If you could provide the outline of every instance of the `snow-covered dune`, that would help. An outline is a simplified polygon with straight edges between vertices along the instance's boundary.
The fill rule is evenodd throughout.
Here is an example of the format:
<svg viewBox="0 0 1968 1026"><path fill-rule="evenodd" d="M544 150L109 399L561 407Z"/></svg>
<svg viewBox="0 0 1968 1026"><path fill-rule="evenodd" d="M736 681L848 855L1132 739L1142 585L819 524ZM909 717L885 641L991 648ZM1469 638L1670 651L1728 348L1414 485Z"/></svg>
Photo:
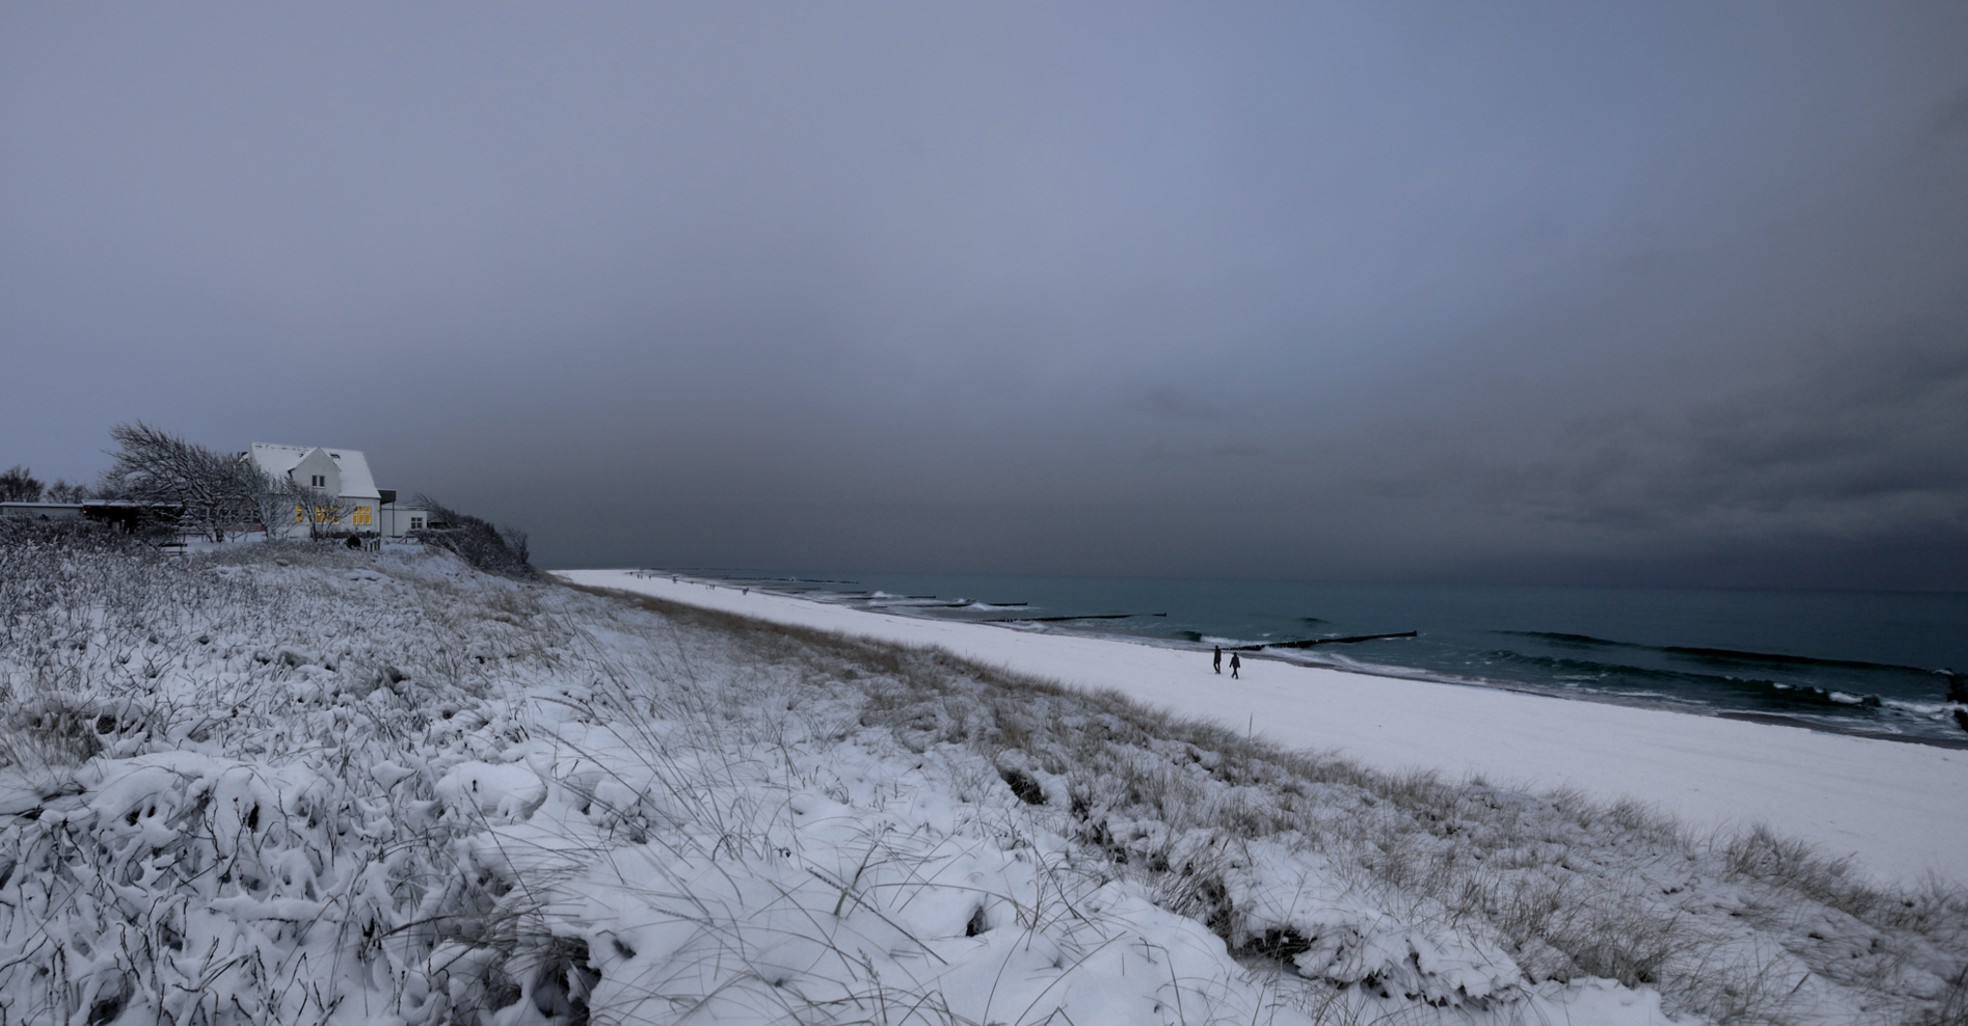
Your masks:
<svg viewBox="0 0 1968 1026"><path fill-rule="evenodd" d="M1110 689L1188 716L1206 718L1289 748L1328 750L1396 774L1425 768L1502 784L1579 789L1606 802L1628 797L1652 805L1701 831L1743 829L1757 824L1811 842L1833 857L1852 857L1860 871L1912 883L1929 873L1968 884L1968 751L1876 740L1719 718L1358 674L1258 660L1248 661L1239 681L1211 673L1207 652L883 614L774 594L619 570L561 571L565 579L768 620L903 644L936 646L968 659L1083 688Z"/></svg>
<svg viewBox="0 0 1968 1026"><path fill-rule="evenodd" d="M628 596L481 575L448 555L259 545L182 557L0 533L0 1023L419 1024L731 1023L952 1024L1399 1023L1417 1025L1955 1022L1968 998L1968 899L1959 890L1872 888L1806 847L1765 832L1696 839L1641 807L1369 770L1252 741L1256 722L1222 728L941 655ZM1095 641L1072 656L985 655L1065 677L1156 652ZM732 592L738 607L845 614ZM1170 674L1201 660L1164 651Z"/></svg>

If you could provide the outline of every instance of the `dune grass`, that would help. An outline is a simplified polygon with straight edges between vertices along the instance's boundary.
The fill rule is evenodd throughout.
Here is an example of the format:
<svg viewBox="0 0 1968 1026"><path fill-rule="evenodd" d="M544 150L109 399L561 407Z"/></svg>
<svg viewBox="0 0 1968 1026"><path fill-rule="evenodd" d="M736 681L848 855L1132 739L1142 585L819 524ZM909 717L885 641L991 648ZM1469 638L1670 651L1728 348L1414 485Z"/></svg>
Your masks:
<svg viewBox="0 0 1968 1026"><path fill-rule="evenodd" d="M1321 870L1416 923L1483 924L1533 980L1602 977L1661 990L1671 1006L1722 1022L1808 1022L1825 986L1866 993L1877 1022L1958 1022L1968 944L1968 895L1936 880L1909 892L1871 884L1851 866L1758 825L1736 834L1697 837L1667 814L1629 801L1602 805L1575 793L1526 794L1424 773L1393 777L1318 753L1286 752L1213 724L1182 720L1115 694L1086 694L932 651L910 650L626 595L622 596L668 618L742 640L760 661L799 661L863 687L862 723L883 728L912 751L956 744L990 761L1021 801L1051 808L1055 824L1122 875L1147 882L1164 906L1200 920L1246 959L1288 962L1313 944L1289 914L1237 903L1226 880L1253 861L1249 846L1280 843L1310 854Z"/></svg>

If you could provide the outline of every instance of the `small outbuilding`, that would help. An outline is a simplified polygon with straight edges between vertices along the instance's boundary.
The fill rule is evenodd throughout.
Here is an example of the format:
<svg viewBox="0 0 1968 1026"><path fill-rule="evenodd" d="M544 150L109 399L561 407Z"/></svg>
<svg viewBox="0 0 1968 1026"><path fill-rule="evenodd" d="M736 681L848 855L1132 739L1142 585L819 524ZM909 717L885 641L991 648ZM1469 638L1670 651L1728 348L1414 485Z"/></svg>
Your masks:
<svg viewBox="0 0 1968 1026"><path fill-rule="evenodd" d="M83 503L75 502L0 502L0 518L16 520L27 520L50 521L80 519L83 514Z"/></svg>

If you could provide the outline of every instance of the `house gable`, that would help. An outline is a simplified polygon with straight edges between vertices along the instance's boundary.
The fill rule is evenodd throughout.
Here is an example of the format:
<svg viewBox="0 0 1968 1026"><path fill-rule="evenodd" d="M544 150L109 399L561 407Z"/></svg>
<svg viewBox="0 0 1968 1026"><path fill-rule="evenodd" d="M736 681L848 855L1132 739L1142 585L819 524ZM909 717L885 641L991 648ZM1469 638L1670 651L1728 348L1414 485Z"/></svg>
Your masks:
<svg viewBox="0 0 1968 1026"><path fill-rule="evenodd" d="M297 487L308 488L327 496L342 497L344 483L341 467L324 448L315 448L309 452L288 471L287 478Z"/></svg>
<svg viewBox="0 0 1968 1026"><path fill-rule="evenodd" d="M255 442L249 453L259 469L282 480L304 487L311 487L313 477L325 477L331 484L322 490L352 503L378 504L380 497L364 455L360 450L325 447L306 447Z"/></svg>

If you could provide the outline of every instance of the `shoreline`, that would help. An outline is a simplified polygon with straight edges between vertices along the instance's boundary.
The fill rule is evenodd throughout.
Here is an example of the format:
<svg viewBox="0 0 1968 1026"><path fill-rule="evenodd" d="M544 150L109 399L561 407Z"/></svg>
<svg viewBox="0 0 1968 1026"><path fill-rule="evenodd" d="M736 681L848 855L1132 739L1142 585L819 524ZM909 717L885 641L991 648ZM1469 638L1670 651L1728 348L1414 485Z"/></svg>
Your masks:
<svg viewBox="0 0 1968 1026"><path fill-rule="evenodd" d="M1642 699L1589 691L1568 692L1497 681L1431 675L1419 670L1409 674L1360 666L1328 667L1338 672L1400 680L1417 680L1449 686L1498 691L1560 701L1570 701L1658 711L1688 716L1720 718L1763 725L1807 730L1829 735L1925 746L1954 750L1968 750L1968 732L1957 738L1917 735L1867 729L1779 713L1723 709L1664 698ZM1247 658L1261 658L1288 665L1308 665L1259 653L1249 653ZM1114 637L1116 641L1127 642L1133 639Z"/></svg>
<svg viewBox="0 0 1968 1026"><path fill-rule="evenodd" d="M1880 741L1919 745L1952 750L1968 751L1968 733L1958 740L1938 737L1923 737L1849 728L1778 714L1728 710L1716 710L1706 714L1720 718L1771 726L1788 727L1833 735Z"/></svg>
<svg viewBox="0 0 1968 1026"><path fill-rule="evenodd" d="M1561 689L1511 681L1444 674L1423 668L1346 661L1342 663L1304 661L1279 652L1238 650L1246 661L1262 660L1270 663L1396 680L1406 680L1553 699L1723 719L1806 730L1824 734L1968 751L1968 732L1956 737L1895 732L1788 713L1732 709L1664 696L1638 697L1603 691ZM817 587L787 587L776 577L737 578L696 576L681 572L647 571L710 587L753 591L864 614L885 615L932 622L998 627L1020 634L1053 634L1193 653L1210 651L1206 644L1150 635L1053 628L1031 618L971 619L925 615L917 610L948 608L944 605L914 605L904 602L878 606L855 604L869 600L873 592L829 592ZM1105 616L1052 618L1061 621L1093 621L1117 617ZM815 593L838 595L841 601L816 598ZM804 584L852 583L844 581L817 581Z"/></svg>
<svg viewBox="0 0 1968 1026"><path fill-rule="evenodd" d="M1851 858L1866 872L1914 883L1930 872L1954 883L1968 883L1959 852L1968 851L1968 752L1946 746L1901 743L1741 718L1592 701L1553 702L1544 694L1373 675L1269 659L1252 660L1241 680L1211 674L1206 653L1062 633L988 628L992 625L912 617L678 576L638 576L630 570L563 570L553 576L576 584L637 594L761 620L902 645L943 649L959 657L1074 688L1112 691L1185 717L1208 720L1290 750L1327 753L1394 774L1421 772L1536 791L1572 788L1603 802L1630 800L1673 814L1698 835L1726 836L1760 823L1814 844L1832 858Z"/></svg>

